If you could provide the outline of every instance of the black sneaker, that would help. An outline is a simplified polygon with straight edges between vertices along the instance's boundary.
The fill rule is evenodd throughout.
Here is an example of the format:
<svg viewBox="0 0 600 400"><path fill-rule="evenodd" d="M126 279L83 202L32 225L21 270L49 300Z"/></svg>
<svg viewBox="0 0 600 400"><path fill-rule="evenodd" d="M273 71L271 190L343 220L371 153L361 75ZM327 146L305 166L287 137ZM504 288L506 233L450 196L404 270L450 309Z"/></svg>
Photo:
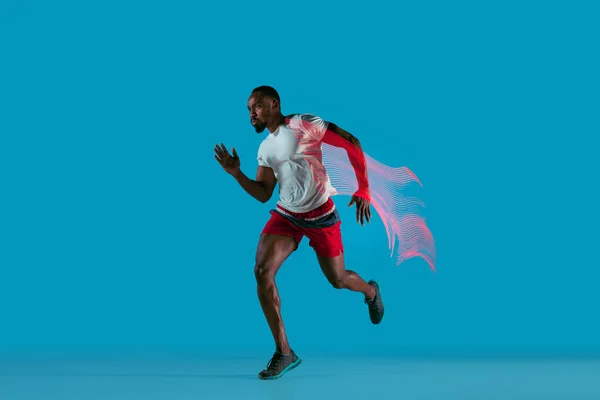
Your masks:
<svg viewBox="0 0 600 400"><path fill-rule="evenodd" d="M301 359L297 356L293 350L291 350L290 354L285 355L278 351L276 351L264 370L259 373L258 377L263 380L272 380L280 378L286 373L295 368L301 363Z"/></svg>
<svg viewBox="0 0 600 400"><path fill-rule="evenodd" d="M384 314L384 306L381 297L379 286L373 279L367 283L375 287L376 291L376 296L372 299L365 299L365 302L368 306L370 319L373 324L379 324L383 318Z"/></svg>

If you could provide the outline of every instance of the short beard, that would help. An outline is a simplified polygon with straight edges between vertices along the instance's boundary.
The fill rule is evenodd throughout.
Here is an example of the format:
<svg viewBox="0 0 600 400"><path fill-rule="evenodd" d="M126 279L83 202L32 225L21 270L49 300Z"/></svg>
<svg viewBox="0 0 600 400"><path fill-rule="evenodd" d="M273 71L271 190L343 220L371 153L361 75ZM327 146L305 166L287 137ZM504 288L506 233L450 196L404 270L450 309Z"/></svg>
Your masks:
<svg viewBox="0 0 600 400"><path fill-rule="evenodd" d="M262 133L266 128L266 124L260 123L254 126L256 133Z"/></svg>

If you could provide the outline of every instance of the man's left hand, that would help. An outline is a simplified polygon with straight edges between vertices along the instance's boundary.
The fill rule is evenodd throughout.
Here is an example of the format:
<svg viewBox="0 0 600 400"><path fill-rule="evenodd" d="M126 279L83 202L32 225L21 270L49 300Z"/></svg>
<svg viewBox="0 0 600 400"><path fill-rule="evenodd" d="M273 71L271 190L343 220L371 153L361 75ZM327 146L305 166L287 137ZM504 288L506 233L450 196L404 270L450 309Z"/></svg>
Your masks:
<svg viewBox="0 0 600 400"><path fill-rule="evenodd" d="M371 218L371 214L370 205L369 201L359 196L353 195L350 202L349 207L356 203L356 210L357 222L364 226L364 220L366 219L367 223L369 223Z"/></svg>

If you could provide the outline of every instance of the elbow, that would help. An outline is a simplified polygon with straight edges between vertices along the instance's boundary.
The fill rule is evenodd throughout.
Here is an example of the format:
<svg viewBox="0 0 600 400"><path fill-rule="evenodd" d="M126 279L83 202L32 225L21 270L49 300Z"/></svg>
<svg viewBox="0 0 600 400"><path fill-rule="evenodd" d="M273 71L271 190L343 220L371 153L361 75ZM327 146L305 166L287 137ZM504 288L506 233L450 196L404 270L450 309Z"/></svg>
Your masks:
<svg viewBox="0 0 600 400"><path fill-rule="evenodd" d="M255 197L256 199L262 203L266 203L271 199L274 189L274 185L272 185L266 182L259 182L261 189L262 190L257 191Z"/></svg>
<svg viewBox="0 0 600 400"><path fill-rule="evenodd" d="M260 202L262 203L266 203L271 199L272 195L272 191L267 191L269 190L265 189L264 193L259 199Z"/></svg>
<svg viewBox="0 0 600 400"><path fill-rule="evenodd" d="M362 148L360 140L355 136L350 134L348 134L347 140L353 145L358 148Z"/></svg>
<svg viewBox="0 0 600 400"><path fill-rule="evenodd" d="M271 201L272 195L272 191L270 192L268 192L265 197L263 203L267 203L270 199Z"/></svg>
<svg viewBox="0 0 600 400"><path fill-rule="evenodd" d="M353 139L355 140L348 140L349 144L345 147L349 157L362 157L363 151L363 149L359 140L357 139Z"/></svg>

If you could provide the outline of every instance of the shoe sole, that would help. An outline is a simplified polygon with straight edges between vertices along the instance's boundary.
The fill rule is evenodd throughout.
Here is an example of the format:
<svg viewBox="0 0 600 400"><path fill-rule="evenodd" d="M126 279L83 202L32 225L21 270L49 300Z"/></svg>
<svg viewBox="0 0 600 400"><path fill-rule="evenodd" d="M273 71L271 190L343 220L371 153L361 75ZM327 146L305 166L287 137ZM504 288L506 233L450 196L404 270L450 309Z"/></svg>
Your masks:
<svg viewBox="0 0 600 400"><path fill-rule="evenodd" d="M261 377L259 374L259 379L264 380L275 380L280 378L288 372L292 370L302 363L302 361L299 357L298 359L287 367L280 373L278 375L266 377Z"/></svg>

